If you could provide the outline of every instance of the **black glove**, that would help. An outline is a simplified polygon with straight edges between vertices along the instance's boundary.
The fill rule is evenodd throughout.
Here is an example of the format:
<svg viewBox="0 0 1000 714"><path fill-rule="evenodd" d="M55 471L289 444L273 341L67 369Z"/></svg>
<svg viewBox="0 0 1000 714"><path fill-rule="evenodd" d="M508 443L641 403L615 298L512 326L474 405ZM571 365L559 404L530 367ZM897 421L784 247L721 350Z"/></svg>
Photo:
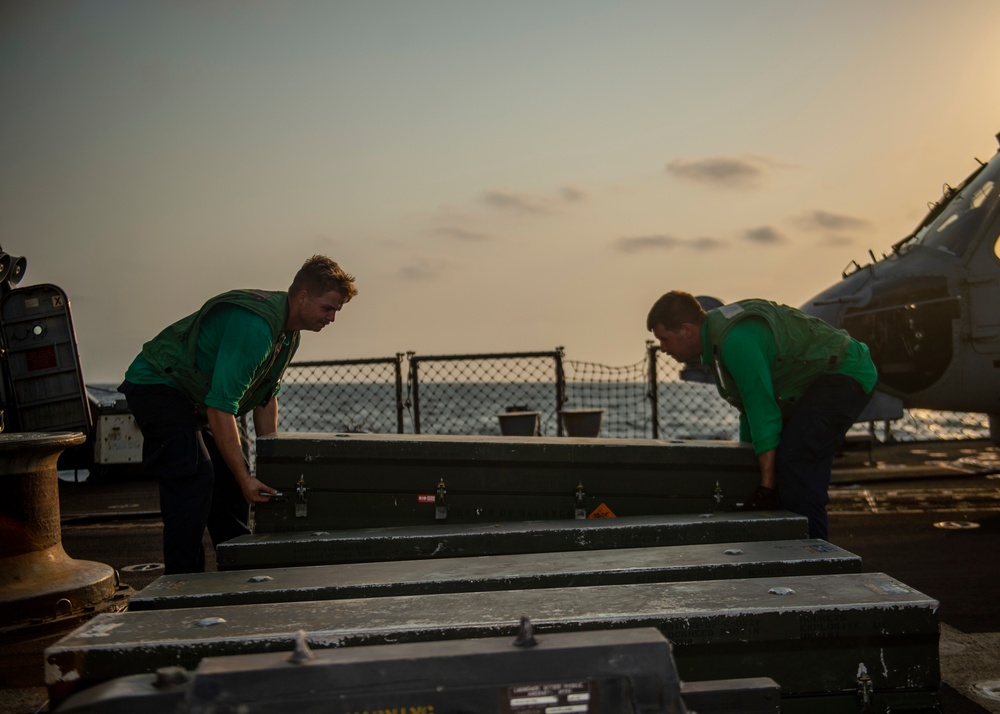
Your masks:
<svg viewBox="0 0 1000 714"><path fill-rule="evenodd" d="M740 511L752 511L775 510L781 509L781 500L777 490L768 488L760 485L744 502L744 503L736 509Z"/></svg>

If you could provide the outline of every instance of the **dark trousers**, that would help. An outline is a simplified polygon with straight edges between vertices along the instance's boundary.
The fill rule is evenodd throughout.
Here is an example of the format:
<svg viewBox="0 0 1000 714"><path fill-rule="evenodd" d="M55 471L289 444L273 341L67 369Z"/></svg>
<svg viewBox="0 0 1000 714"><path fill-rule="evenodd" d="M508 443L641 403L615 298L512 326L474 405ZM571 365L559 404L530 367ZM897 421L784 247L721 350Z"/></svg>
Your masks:
<svg viewBox="0 0 1000 714"><path fill-rule="evenodd" d="M213 546L250 532L248 525L248 506L232 474L217 449L206 421L179 390L165 385L136 385L126 381L118 388L126 397L130 409L143 436L143 470L145 475L156 478L159 483L160 507L164 526L163 553L166 574L204 572L205 554L202 540L207 527Z"/></svg>
<svg viewBox="0 0 1000 714"><path fill-rule="evenodd" d="M828 521L826 509L833 459L847 432L871 398L854 379L843 375L834 374L820 376L805 392L784 425L776 456L776 469L781 500L784 508L808 518L810 538L828 539Z"/></svg>

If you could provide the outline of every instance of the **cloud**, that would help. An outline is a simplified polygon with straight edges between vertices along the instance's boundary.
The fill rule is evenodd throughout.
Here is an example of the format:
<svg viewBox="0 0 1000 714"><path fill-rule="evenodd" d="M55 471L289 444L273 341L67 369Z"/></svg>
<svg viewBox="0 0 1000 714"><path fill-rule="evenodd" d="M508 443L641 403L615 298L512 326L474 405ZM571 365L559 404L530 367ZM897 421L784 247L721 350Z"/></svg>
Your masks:
<svg viewBox="0 0 1000 714"><path fill-rule="evenodd" d="M847 231L869 230L873 227L871 222L862 218L840 214L836 214L817 209L805 213L793 219L793 223L802 230Z"/></svg>
<svg viewBox="0 0 1000 714"><path fill-rule="evenodd" d="M491 240L492 236L484 232L476 230L452 226L448 226L435 229L437 234L447 238L455 239L466 242L479 242Z"/></svg>
<svg viewBox="0 0 1000 714"><path fill-rule="evenodd" d="M323 233L317 233L310 238L306 243L307 249L312 251L315 254L328 254L334 252L339 249L341 245L340 241L333 237Z"/></svg>
<svg viewBox="0 0 1000 714"><path fill-rule="evenodd" d="M633 253L653 249L657 250L670 249L674 248L682 243L681 239L668 235L652 235L648 236L623 237L617 240L615 246L619 251L627 253Z"/></svg>
<svg viewBox="0 0 1000 714"><path fill-rule="evenodd" d="M425 218L424 233L448 240L470 244L476 243L487 244L500 238L496 230L497 218L494 212L487 216L482 207L517 217L545 217L554 216L586 203L590 200L590 194L583 188L572 185L565 185L549 192L536 193L507 189L494 189L483 192L477 199L476 205L468 206L443 205ZM417 277L424 274L425 269L409 268L404 271L406 277Z"/></svg>
<svg viewBox="0 0 1000 714"><path fill-rule="evenodd" d="M446 267L445 263L441 261L432 261L425 258L417 258L399 269L398 274L400 278L409 281L425 281L432 280L438 277L445 271Z"/></svg>
<svg viewBox="0 0 1000 714"><path fill-rule="evenodd" d="M691 248L699 251L706 250L712 250L725 247L727 242L711 237L704 236L690 240L689 244Z"/></svg>
<svg viewBox="0 0 1000 714"><path fill-rule="evenodd" d="M563 200L570 203L581 203L587 200L588 194L581 188L573 186L566 186L559 189L559 193Z"/></svg>
<svg viewBox="0 0 1000 714"><path fill-rule="evenodd" d="M676 248L685 248L699 251L720 248L726 244L714 238L704 237L688 240L665 234L644 236L624 237L617 240L614 245L616 250L626 253L636 253L651 250L670 250Z"/></svg>
<svg viewBox="0 0 1000 714"><path fill-rule="evenodd" d="M743 235L747 239L754 242L762 244L775 245L787 243L787 238L778 230L770 226L764 226L746 230Z"/></svg>
<svg viewBox="0 0 1000 714"><path fill-rule="evenodd" d="M683 179L729 188L756 188L765 182L776 168L786 168L790 166L768 156L753 154L739 156L719 156L696 159L674 159L668 162L666 168L667 172Z"/></svg>
<svg viewBox="0 0 1000 714"><path fill-rule="evenodd" d="M482 201L489 206L502 210L525 214L545 214L551 211L544 201L535 196L523 193L501 190L492 190L483 195Z"/></svg>
<svg viewBox="0 0 1000 714"><path fill-rule="evenodd" d="M482 197L481 201L492 208L524 215L551 215L567 204L578 204L587 200L587 193L578 187L568 186L557 190L555 195L535 194L525 192L501 189L488 190Z"/></svg>

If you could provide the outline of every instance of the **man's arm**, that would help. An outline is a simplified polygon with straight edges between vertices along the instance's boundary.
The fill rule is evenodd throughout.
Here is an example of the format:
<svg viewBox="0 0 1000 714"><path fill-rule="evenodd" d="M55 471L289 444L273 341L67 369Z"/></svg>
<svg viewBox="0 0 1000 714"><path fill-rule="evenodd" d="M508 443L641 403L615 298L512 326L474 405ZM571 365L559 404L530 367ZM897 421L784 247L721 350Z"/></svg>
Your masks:
<svg viewBox="0 0 1000 714"><path fill-rule="evenodd" d="M779 444L782 428L782 416L774 392L770 371L770 365L774 357L773 338L765 325L753 320L747 320L733 328L721 346L721 356L722 362L735 384L742 402L741 427L741 437L747 432L758 456L776 448Z"/></svg>
<svg viewBox="0 0 1000 714"><path fill-rule="evenodd" d="M260 496L261 490L270 493L277 492L250 475L244 459L235 413L257 370L273 349L273 338L266 322L262 317L242 308L232 307L224 311L217 311L206 318L203 336L210 327L216 331L218 342L215 352L215 363L212 372L212 386L205 398L206 414L219 450L248 503L262 503L268 500L267 496ZM266 421L258 423L255 409L254 428L260 428Z"/></svg>
<svg viewBox="0 0 1000 714"><path fill-rule="evenodd" d="M777 488L776 461L776 449L772 449L759 455L758 460L761 477L760 485L773 490Z"/></svg>
<svg viewBox="0 0 1000 714"><path fill-rule="evenodd" d="M743 405L740 422L741 439L749 435L757 455L761 479L760 486L771 489L777 488L776 462L776 450L780 440L782 426L781 413L775 397L770 374L770 363L773 358L774 348L773 339L768 328L761 321L747 320L732 329L722 346L722 360L737 386Z"/></svg>
<svg viewBox="0 0 1000 714"><path fill-rule="evenodd" d="M277 395L273 395L264 405L253 409L253 420L256 437L266 436L277 432L278 406Z"/></svg>
<svg viewBox="0 0 1000 714"><path fill-rule="evenodd" d="M228 466L248 503L264 503L270 499L266 496L261 496L259 492L264 491L270 493L277 491L266 485L251 475L247 468L242 451L236 419L235 415L207 406L207 417L217 448ZM255 414L255 428L257 422Z"/></svg>

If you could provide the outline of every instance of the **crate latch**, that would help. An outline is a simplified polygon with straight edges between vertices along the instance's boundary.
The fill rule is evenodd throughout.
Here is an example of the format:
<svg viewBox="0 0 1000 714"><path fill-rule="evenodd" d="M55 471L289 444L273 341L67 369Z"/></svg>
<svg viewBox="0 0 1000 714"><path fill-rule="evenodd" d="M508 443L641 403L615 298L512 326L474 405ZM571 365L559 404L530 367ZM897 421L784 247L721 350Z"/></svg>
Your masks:
<svg viewBox="0 0 1000 714"><path fill-rule="evenodd" d="M585 493L583 488L582 481L578 483L575 495L574 518L577 519L586 519L587 517L586 510L584 506Z"/></svg>
<svg viewBox="0 0 1000 714"><path fill-rule="evenodd" d="M448 507L446 495L447 493L445 483L442 478L438 484L435 496L435 520L446 520L448 516Z"/></svg>
<svg viewBox="0 0 1000 714"><path fill-rule="evenodd" d="M295 515L296 518L304 518L308 516L308 511L306 497L307 487L306 489L303 473L297 483L296 490Z"/></svg>

